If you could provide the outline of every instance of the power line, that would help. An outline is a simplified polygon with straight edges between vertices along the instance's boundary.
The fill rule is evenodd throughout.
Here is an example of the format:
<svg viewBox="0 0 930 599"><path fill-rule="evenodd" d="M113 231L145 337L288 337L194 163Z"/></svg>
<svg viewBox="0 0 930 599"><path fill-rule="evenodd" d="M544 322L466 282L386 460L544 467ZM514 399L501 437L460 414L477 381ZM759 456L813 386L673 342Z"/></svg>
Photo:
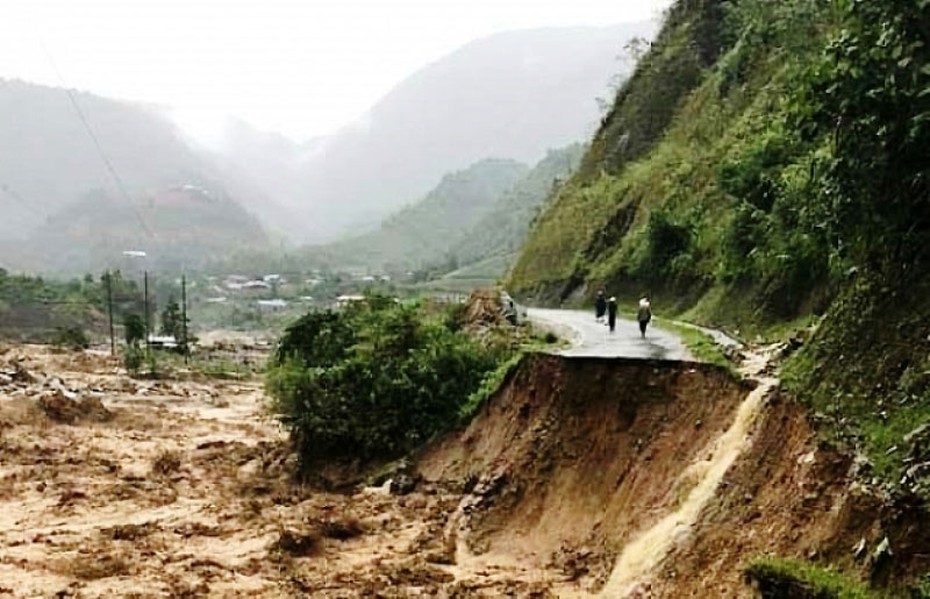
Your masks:
<svg viewBox="0 0 930 599"><path fill-rule="evenodd" d="M47 59L62 87L67 94L72 106L92 141L101 160L112 178L122 197L128 204L132 210L140 226L149 238L155 238L153 231L149 228L137 206L133 201L117 171L104 150L102 145L80 105L73 91L66 83L53 57L40 36L40 43Z"/></svg>
<svg viewBox="0 0 930 599"><path fill-rule="evenodd" d="M17 201L18 203L29 211L43 218L47 218L48 214L34 206L26 200L14 190L4 183L0 183L0 191L2 191L8 196Z"/></svg>

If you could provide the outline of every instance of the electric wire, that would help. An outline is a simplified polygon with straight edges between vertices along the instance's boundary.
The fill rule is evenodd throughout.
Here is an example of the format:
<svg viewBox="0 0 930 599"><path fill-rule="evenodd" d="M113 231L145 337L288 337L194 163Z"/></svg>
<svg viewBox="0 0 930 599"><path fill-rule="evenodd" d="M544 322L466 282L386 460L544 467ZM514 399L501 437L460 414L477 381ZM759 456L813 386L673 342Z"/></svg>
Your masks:
<svg viewBox="0 0 930 599"><path fill-rule="evenodd" d="M147 224L137 205L133 201L125 186L123 181L104 149L100 141L78 101L73 91L66 83L52 55L40 36L40 44L50 65L71 103L86 132L92 141L100 158L118 190L121 197L131 208L141 228L150 239L154 239L154 233Z"/></svg>
<svg viewBox="0 0 930 599"><path fill-rule="evenodd" d="M39 209L26 200L18 193L5 183L0 182L0 189L6 196L11 198L27 210L44 219L48 217L47 213Z"/></svg>

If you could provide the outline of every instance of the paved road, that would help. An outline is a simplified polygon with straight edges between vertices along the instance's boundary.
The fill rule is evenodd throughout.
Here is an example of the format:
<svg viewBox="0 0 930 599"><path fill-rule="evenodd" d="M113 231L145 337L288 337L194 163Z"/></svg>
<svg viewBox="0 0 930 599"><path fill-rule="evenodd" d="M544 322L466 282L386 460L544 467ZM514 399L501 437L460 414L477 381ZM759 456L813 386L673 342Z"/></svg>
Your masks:
<svg viewBox="0 0 930 599"><path fill-rule="evenodd" d="M606 325L595 321L593 311L564 310L529 308L527 314L529 319L543 326L554 329L556 333L571 340L573 346L560 351L561 355L572 356L599 357L624 357L649 359L690 360L694 358L676 335L656 328L651 325L647 331L645 339L641 338L637 323L633 320L618 318L615 332L610 333Z"/></svg>

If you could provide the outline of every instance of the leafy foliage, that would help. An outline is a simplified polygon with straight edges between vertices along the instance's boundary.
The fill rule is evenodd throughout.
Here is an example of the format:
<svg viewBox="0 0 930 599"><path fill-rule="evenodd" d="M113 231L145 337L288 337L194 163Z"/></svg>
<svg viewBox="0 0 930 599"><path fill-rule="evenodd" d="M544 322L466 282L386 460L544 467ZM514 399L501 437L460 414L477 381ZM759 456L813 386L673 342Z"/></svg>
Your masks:
<svg viewBox="0 0 930 599"><path fill-rule="evenodd" d="M787 384L828 420L832 438L858 447L868 455L877 471L891 486L930 497L930 473L909 466L930 459L917 432L922 425L930 425L930 392L925 375L930 366L925 358L930 352L930 304L926 300L930 287L930 207L926 150L930 143L930 6L926 1L899 1L876 3L845 1L837 3L838 28L819 60L813 64L796 101L796 122L808 137L828 136L834 149L824 171L825 191L815 198L816 210L824 216L823 226L835 250L850 262L849 278L812 343L787 367Z"/></svg>
<svg viewBox="0 0 930 599"><path fill-rule="evenodd" d="M838 1L841 27L809 74L810 83L800 91L798 122L808 137L830 135L836 152L826 175L830 186L821 198L831 232L841 249L858 260L879 267L906 260L925 259L930 228L930 164L927 160L930 128L930 9L925 0L895 0L884 2Z"/></svg>
<svg viewBox="0 0 930 599"><path fill-rule="evenodd" d="M661 278L674 277L687 271L692 259L690 254L693 232L687 223L675 222L667 212L659 210L650 214L640 246L641 250L633 266L633 273L639 278L646 281L657 280Z"/></svg>
<svg viewBox="0 0 930 599"><path fill-rule="evenodd" d="M90 344L90 340L84 330L76 326L67 326L59 329L53 341L54 344L76 350L89 348Z"/></svg>
<svg viewBox="0 0 930 599"><path fill-rule="evenodd" d="M124 318L123 323L125 339L128 346L133 347L138 347L140 343L145 342L146 333L145 326L143 319L139 314L133 313L127 313Z"/></svg>
<svg viewBox="0 0 930 599"><path fill-rule="evenodd" d="M497 363L499 357L462 333L449 329L447 318L426 318L417 306L400 304L389 298L371 295L339 312L311 312L289 327L280 342L266 382L281 419L290 431L305 473L324 460L346 458L390 458L411 450L441 429L455 422L463 405Z"/></svg>
<svg viewBox="0 0 930 599"><path fill-rule="evenodd" d="M844 576L837 571L810 563L795 560L772 557L761 557L753 560L746 570L747 576L757 581L762 590L763 596L794 596L815 597L827 599L875 599L880 596L861 583Z"/></svg>
<svg viewBox="0 0 930 599"><path fill-rule="evenodd" d="M102 335L106 332L106 312L107 308L106 275L96 281L91 275L66 281L57 281L35 276L11 274L0 267L0 336L21 338L33 341L45 342L54 341L60 337L60 333L69 329L79 330L87 336ZM110 278L113 301L118 314L131 309L142 301L134 282L122 278L119 272L114 272Z"/></svg>

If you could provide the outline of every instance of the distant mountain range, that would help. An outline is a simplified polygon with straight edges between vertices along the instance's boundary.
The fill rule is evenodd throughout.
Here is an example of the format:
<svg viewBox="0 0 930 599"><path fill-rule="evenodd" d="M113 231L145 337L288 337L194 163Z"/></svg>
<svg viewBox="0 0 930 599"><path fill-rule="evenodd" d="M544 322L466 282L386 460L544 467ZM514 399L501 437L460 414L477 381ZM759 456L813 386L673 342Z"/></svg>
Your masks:
<svg viewBox="0 0 930 599"><path fill-rule="evenodd" d="M266 246L268 239L258 220L222 192L185 184L140 197L131 203L106 191L94 191L69 204L39 227L27 241L21 244L20 261L30 270L64 273L96 272L112 268L121 268L126 262L123 252L127 250L143 250L148 254L143 264L148 268L175 272L198 267L226 256L233 250L258 249Z"/></svg>
<svg viewBox="0 0 930 599"><path fill-rule="evenodd" d="M107 99L86 93L74 92L17 81L0 81L0 243L0 266L42 271L82 272L106 266L127 247L157 252L159 264L186 262L192 266L217 253L268 242L261 223L246 211L244 204L267 211L275 205L248 177L225 167L219 159L191 145L178 130L156 107ZM151 239L145 229L157 234Z"/></svg>
<svg viewBox="0 0 930 599"><path fill-rule="evenodd" d="M453 243L467 233L486 214L501 195L523 177L529 170L527 166L517 161L500 159L486 159L460 171L446 175L439 184L419 201L388 217L377 230L325 246L305 248L310 257L325 257L326 263L347 267L373 269L377 271L397 271L423 267L454 259L449 253Z"/></svg>
<svg viewBox="0 0 930 599"><path fill-rule="evenodd" d="M600 121L596 97L611 97L610 80L623 78L629 65L618 59L630 38L652 36L653 23L639 23L599 28L558 28L507 32L474 41L414 73L378 102L360 121L327 138L306 145L282 143L263 134L251 135L247 127L237 126L226 156L234 163L255 168L252 174L291 212L288 221L274 223L298 240L320 242L375 227L390 213L427 193L448 173L461 170L487 157L502 157L535 164L549 148L562 147L590 136ZM276 150L257 159L254 155L256 147Z"/></svg>
<svg viewBox="0 0 930 599"><path fill-rule="evenodd" d="M233 221L217 217L215 229L195 198L168 211L173 219L187 219L200 238L212 240L198 253L220 251L222 242L247 239L249 248L275 239L275 234L287 234L292 240L322 242L374 231L391 215L443 182L443 178L496 155L506 162L536 163L548 149L578 140L594 129L599 117L595 97L609 94L608 82L626 69L617 57L630 37L651 35L652 23L599 28L550 29L504 33L477 40L413 74L375 105L361 121L329 137L298 144L279 134L261 132L240 121L229 126L223 151L205 149L183 135L160 107L116 100L17 81L0 81L0 266L58 269L64 264L81 271L99 263L95 252L55 245L59 238L99 246L110 236L123 244L128 230L140 235L140 225L122 213L142 205L144 218L157 220L164 207L150 201L181 189L199 189L222 201L222 209ZM169 228L160 237L189 243L179 228ZM413 209L396 218L422 218ZM497 200L503 189L481 196ZM72 235L55 237L62 226Z"/></svg>
<svg viewBox="0 0 930 599"><path fill-rule="evenodd" d="M207 161L184 142L175 127L149 106L106 99L87 93L73 92L79 114L65 90L15 81L0 81L0 203L5 217L0 220L0 237L23 237L70 202L93 189L118 189L93 139L80 120L85 117L107 159L129 193L135 194L184 183L201 184L208 175Z"/></svg>
<svg viewBox="0 0 930 599"><path fill-rule="evenodd" d="M578 164L583 151L580 143L562 149L550 151L533 169L513 160L489 159L480 161L467 168L448 175L419 201L392 214L374 231L327 245L304 248L308 260L333 266L395 273L410 270L430 269L442 272L494 258L502 258L499 264L503 267L519 248L534 216L559 180L567 178Z"/></svg>

